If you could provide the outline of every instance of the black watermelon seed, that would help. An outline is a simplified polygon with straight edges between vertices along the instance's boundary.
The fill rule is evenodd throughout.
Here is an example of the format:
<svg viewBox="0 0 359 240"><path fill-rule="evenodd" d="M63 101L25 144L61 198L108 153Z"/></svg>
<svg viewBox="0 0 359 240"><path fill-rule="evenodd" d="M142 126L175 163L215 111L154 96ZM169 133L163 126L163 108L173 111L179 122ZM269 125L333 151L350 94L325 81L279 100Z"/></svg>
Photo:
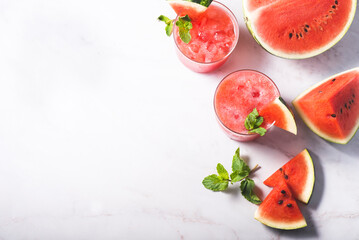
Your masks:
<svg viewBox="0 0 359 240"><path fill-rule="evenodd" d="M282 195L283 194L286 194L286 191L285 190L281 190Z"/></svg>
<svg viewBox="0 0 359 240"><path fill-rule="evenodd" d="M304 28L304 31L307 32L308 32L307 28Z"/></svg>
<svg viewBox="0 0 359 240"><path fill-rule="evenodd" d="M299 38L299 36L300 35L296 34L296 37Z"/></svg>
<svg viewBox="0 0 359 240"><path fill-rule="evenodd" d="M336 117L336 114L334 114L330 115L334 118Z"/></svg>
<svg viewBox="0 0 359 240"><path fill-rule="evenodd" d="M287 207L292 207L292 205L293 204L289 203L288 202Z"/></svg>
<svg viewBox="0 0 359 240"><path fill-rule="evenodd" d="M292 33L289 33L289 38L291 39L293 35Z"/></svg>
<svg viewBox="0 0 359 240"><path fill-rule="evenodd" d="M281 205L283 202L283 200L279 200L278 203L279 204Z"/></svg>
<svg viewBox="0 0 359 240"><path fill-rule="evenodd" d="M309 25L305 25L306 28L309 28Z"/></svg>
<svg viewBox="0 0 359 240"><path fill-rule="evenodd" d="M335 4L338 5L338 1L335 1Z"/></svg>
<svg viewBox="0 0 359 240"><path fill-rule="evenodd" d="M300 33L300 37L302 37L302 33Z"/></svg>
<svg viewBox="0 0 359 240"><path fill-rule="evenodd" d="M341 107L340 112L342 115L342 109Z"/></svg>
<svg viewBox="0 0 359 240"><path fill-rule="evenodd" d="M288 175L285 174L284 177L286 179L288 179Z"/></svg>
<svg viewBox="0 0 359 240"><path fill-rule="evenodd" d="M334 5L331 7L334 9L337 7Z"/></svg>
<svg viewBox="0 0 359 240"><path fill-rule="evenodd" d="M319 93L322 93L322 91L319 91Z"/></svg>
<svg viewBox="0 0 359 240"><path fill-rule="evenodd" d="M352 104L350 99L349 104L351 105Z"/></svg>
<svg viewBox="0 0 359 240"><path fill-rule="evenodd" d="M353 95L353 98L355 98L355 94L353 93L352 97Z"/></svg>
<svg viewBox="0 0 359 240"><path fill-rule="evenodd" d="M345 102L344 106L347 110L348 109L347 104Z"/></svg>
<svg viewBox="0 0 359 240"><path fill-rule="evenodd" d="M332 79L332 83L333 82L337 79L333 78L335 79Z"/></svg>
<svg viewBox="0 0 359 240"><path fill-rule="evenodd" d="M347 108L350 109L352 107L350 106Z"/></svg>
<svg viewBox="0 0 359 240"><path fill-rule="evenodd" d="M282 171L282 168L278 169L281 171Z"/></svg>

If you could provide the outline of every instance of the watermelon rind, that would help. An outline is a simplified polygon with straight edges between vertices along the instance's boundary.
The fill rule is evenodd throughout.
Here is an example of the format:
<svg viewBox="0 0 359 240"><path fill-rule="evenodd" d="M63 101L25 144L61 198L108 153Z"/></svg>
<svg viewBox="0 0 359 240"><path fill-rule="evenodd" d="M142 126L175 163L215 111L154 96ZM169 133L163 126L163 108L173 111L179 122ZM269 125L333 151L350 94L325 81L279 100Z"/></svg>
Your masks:
<svg viewBox="0 0 359 240"><path fill-rule="evenodd" d="M303 192L298 196L298 200L302 202L307 204L311 198L314 187L315 179L314 165L311 157L307 149L304 149L300 154L304 156L306 165L307 165L308 170L307 179Z"/></svg>
<svg viewBox="0 0 359 240"><path fill-rule="evenodd" d="M201 5L207 7L211 4L212 0L183 0L186 1L196 3Z"/></svg>
<svg viewBox="0 0 359 240"><path fill-rule="evenodd" d="M285 230L292 230L306 227L307 225L307 224L304 218L300 220L294 222L288 223L289 222L276 221L263 217L260 213L259 209L258 207L255 213L254 218L265 225L270 227Z"/></svg>
<svg viewBox="0 0 359 240"><path fill-rule="evenodd" d="M256 16L252 16L250 12L247 8L247 2L251 0L243 0L243 6L244 20L249 31L257 43L265 50L271 54L282 58L291 59L303 59L313 57L318 55L324 52L332 47L340 41L344 36L349 29L355 15L357 2L356 0L352 1L352 10L350 14L347 22L345 26L338 36L330 42L322 47L314 51L308 51L307 53L299 54L291 54L280 51L275 49L270 46L263 40L258 36L256 29L254 25L250 20L256 18Z"/></svg>
<svg viewBox="0 0 359 240"><path fill-rule="evenodd" d="M359 119L358 117L356 125L352 130L352 131L346 138L342 139L335 138L318 129L305 114L297 104L297 100L298 101L307 94L314 89L324 83L331 80L336 77L349 72L355 71L359 72L359 67L357 67L337 74L319 82L303 92L292 101L293 106L304 122L314 133L326 140L334 143L341 144L347 144L353 137L357 131L359 127Z"/></svg>

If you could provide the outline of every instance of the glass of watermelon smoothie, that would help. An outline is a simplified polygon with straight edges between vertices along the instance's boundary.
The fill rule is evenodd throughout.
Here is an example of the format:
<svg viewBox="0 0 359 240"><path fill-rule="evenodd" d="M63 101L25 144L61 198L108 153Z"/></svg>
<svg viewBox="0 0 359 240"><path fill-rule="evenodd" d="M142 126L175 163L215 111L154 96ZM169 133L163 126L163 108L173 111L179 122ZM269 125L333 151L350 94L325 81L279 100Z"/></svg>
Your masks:
<svg viewBox="0 0 359 240"><path fill-rule="evenodd" d="M196 72L210 72L220 67L228 58L233 51L238 41L239 35L239 25L233 13L225 6L219 2L213 1L206 11L195 18L191 20L193 28L190 30L191 40L188 44L183 42L180 38L178 28L175 24L173 33L177 54L181 62L190 69ZM179 16L177 16L176 21Z"/></svg>
<svg viewBox="0 0 359 240"><path fill-rule="evenodd" d="M280 96L279 90L273 81L265 75L257 71L251 70L239 70L228 75L220 82L215 92L214 101L214 107L217 119L221 127L227 135L230 138L237 141L250 141L255 139L261 135L254 133L249 133L244 124L246 117L252 112L254 108L260 109L273 101ZM260 126L268 130L273 124L265 121Z"/></svg>

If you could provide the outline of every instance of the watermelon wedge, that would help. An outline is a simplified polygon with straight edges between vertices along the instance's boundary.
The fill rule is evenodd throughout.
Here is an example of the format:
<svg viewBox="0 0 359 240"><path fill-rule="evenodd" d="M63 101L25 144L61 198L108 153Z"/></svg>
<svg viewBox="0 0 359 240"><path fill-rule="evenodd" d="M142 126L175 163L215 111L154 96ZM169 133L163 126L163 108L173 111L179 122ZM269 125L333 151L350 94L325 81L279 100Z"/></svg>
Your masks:
<svg viewBox="0 0 359 240"><path fill-rule="evenodd" d="M205 11L206 11L208 6L211 4L212 0L166 0L177 14L179 16L183 16L188 15L192 20L196 18L200 15Z"/></svg>
<svg viewBox="0 0 359 240"><path fill-rule="evenodd" d="M266 225L270 227L287 230L294 229L302 228L308 226L290 190L284 181L280 181L278 185L271 191L258 208L255 213L255 219Z"/></svg>
<svg viewBox="0 0 359 240"><path fill-rule="evenodd" d="M355 134L359 126L359 68L355 68L330 77L313 86L298 96L293 102L293 104L296 110L306 124L314 133L327 140L335 143L344 144L348 143Z"/></svg>
<svg viewBox="0 0 359 240"><path fill-rule="evenodd" d="M264 119L264 125L267 125L272 124L277 127L281 128L292 133L296 135L297 133L297 129L295 121L293 115L289 109L288 109L283 100L280 96L279 98L277 98L272 102L268 104L261 109L259 109L259 115L263 117Z"/></svg>
<svg viewBox="0 0 359 240"><path fill-rule="evenodd" d="M305 148L303 151L289 161L268 178L264 182L264 184L270 187L274 187L283 180L287 184L293 194L294 198L295 198L304 203L308 203L310 198L312 194L313 189L315 180L314 168L313 163L311 157Z"/></svg>
<svg viewBox="0 0 359 240"><path fill-rule="evenodd" d="M246 25L254 38L263 48L272 54L285 58L296 59L308 58L319 54L327 50L336 44L345 34L353 21L356 9L357 0L321 0L313 1L291 0L282 1L278 0L243 0L243 6Z"/></svg>

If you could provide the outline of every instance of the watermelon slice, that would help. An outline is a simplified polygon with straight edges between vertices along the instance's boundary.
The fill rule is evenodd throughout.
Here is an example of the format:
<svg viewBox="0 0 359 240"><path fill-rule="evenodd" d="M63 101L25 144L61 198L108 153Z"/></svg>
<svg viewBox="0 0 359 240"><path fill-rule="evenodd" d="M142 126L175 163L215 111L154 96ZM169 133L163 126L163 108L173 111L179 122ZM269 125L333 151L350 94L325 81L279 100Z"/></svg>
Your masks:
<svg viewBox="0 0 359 240"><path fill-rule="evenodd" d="M255 219L266 225L270 227L287 230L294 229L302 228L308 226L290 190L284 181L280 181L278 185L271 191L258 208L255 213Z"/></svg>
<svg viewBox="0 0 359 240"><path fill-rule="evenodd" d="M192 20L196 18L204 12L210 4L211 4L212 0L168 0L168 2L173 9L177 14L179 16L183 16L188 15Z"/></svg>
<svg viewBox="0 0 359 240"><path fill-rule="evenodd" d="M348 143L355 134L359 126L359 67L330 77L313 86L298 96L293 102L294 107L303 120L312 131L321 137L327 140L335 143L344 144Z"/></svg>
<svg viewBox="0 0 359 240"><path fill-rule="evenodd" d="M319 54L327 50L338 42L345 34L349 28L354 18L357 0L321 0L313 1L291 0L282 1L278 0L244 0L243 4L245 19L248 28L254 38L264 49L273 54L284 58L299 59L311 57Z"/></svg>
<svg viewBox="0 0 359 240"><path fill-rule="evenodd" d="M295 121L293 115L289 109L288 109L283 100L281 97L279 97L259 110L259 115L263 117L264 119L264 126L267 125L272 124L276 126L292 133L296 135L297 133L297 129Z"/></svg>
<svg viewBox="0 0 359 240"><path fill-rule="evenodd" d="M304 203L308 203L312 193L314 185L315 179L314 168L313 163L311 157L306 149L305 149L280 168L277 171L264 181L264 184L270 187L274 187L283 180L284 180L291 190L295 198Z"/></svg>

